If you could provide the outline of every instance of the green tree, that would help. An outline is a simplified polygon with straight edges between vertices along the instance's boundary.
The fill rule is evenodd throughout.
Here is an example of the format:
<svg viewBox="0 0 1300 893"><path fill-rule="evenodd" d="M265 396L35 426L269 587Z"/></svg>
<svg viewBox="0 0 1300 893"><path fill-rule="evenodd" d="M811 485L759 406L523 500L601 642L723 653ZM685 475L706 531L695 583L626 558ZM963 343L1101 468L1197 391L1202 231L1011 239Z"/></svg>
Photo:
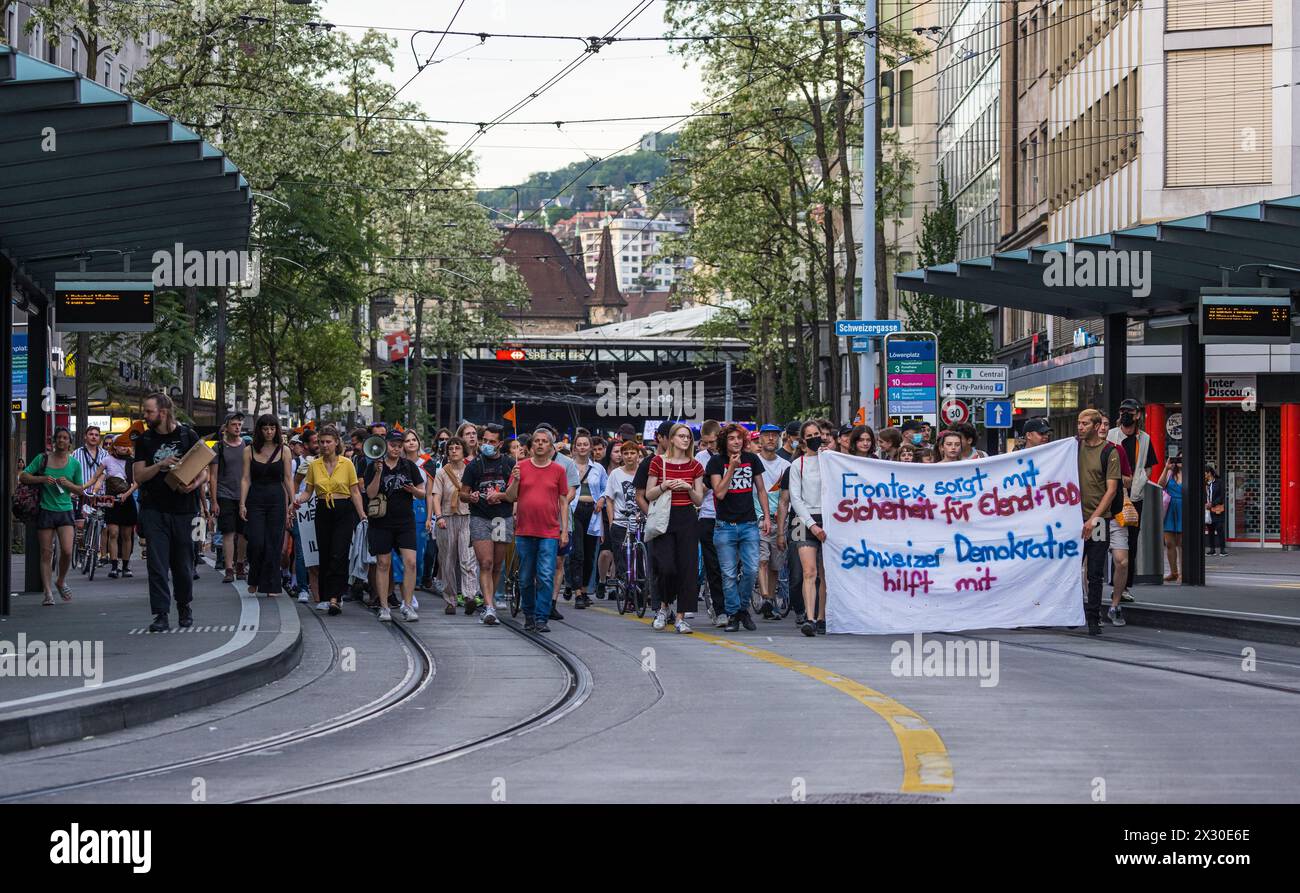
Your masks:
<svg viewBox="0 0 1300 893"><path fill-rule="evenodd" d="M991 360L994 348L991 331L980 303L944 297L907 293L901 299L908 327L914 330L935 332L938 336L941 361L951 363L983 363ZM939 176L940 194L938 206L924 212L918 246L922 267L952 262L957 258L959 242L955 203L951 199L946 181L941 170Z"/></svg>

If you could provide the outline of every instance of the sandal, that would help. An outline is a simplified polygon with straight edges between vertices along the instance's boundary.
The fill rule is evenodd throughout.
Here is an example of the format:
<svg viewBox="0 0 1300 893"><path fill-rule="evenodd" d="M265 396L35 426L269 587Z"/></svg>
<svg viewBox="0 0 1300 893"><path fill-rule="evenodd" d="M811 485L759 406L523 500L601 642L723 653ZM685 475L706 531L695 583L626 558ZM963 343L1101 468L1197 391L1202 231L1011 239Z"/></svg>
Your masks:
<svg viewBox="0 0 1300 893"><path fill-rule="evenodd" d="M71 588L65 584L57 586L61 597L66 602L71 602L73 595Z"/></svg>
<svg viewBox="0 0 1300 893"><path fill-rule="evenodd" d="M44 595L44 599L42 602L42 606L53 606L56 604L52 592L46 591Z"/></svg>

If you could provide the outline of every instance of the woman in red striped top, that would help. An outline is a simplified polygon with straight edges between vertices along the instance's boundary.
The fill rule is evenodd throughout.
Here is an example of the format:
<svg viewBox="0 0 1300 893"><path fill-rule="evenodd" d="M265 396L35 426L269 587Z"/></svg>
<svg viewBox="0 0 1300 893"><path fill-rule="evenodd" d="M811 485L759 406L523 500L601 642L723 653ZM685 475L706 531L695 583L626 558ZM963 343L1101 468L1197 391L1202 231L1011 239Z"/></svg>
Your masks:
<svg viewBox="0 0 1300 893"><path fill-rule="evenodd" d="M697 508L704 500L703 467L692 456L693 436L689 426L678 424L671 429L666 453L652 458L647 482L646 499L652 503L666 492L671 492L671 506L668 526L665 532L652 541L653 559L659 584L656 594L661 602L653 625L656 630L662 630L669 622L670 604L675 593L677 607L676 632L692 633L684 614L694 610L698 592L697 570L698 562Z"/></svg>

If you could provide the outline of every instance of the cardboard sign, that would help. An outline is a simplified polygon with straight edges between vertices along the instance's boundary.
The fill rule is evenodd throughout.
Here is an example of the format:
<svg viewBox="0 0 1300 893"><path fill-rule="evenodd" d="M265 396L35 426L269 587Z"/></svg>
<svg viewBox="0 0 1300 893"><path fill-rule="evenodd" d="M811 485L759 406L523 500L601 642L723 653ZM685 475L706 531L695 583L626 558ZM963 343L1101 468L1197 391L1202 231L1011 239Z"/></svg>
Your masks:
<svg viewBox="0 0 1300 893"><path fill-rule="evenodd" d="M178 492L191 485L200 473L212 463L215 457L214 451L200 439L187 452L179 464L168 473L165 479L166 483L174 490Z"/></svg>

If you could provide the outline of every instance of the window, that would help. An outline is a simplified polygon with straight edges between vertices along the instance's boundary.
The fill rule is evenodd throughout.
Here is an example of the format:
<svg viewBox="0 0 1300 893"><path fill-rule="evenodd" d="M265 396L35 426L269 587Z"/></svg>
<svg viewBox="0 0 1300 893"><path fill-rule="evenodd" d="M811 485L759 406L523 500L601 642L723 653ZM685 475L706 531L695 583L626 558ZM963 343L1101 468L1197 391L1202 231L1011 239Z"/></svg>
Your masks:
<svg viewBox="0 0 1300 893"><path fill-rule="evenodd" d="M58 42L57 35L52 35L50 40L47 41L45 49L46 57L46 61L56 65L58 61Z"/></svg>
<svg viewBox="0 0 1300 893"><path fill-rule="evenodd" d="M75 36L70 37L70 67L73 72L81 73L79 55L80 47L78 38Z"/></svg>
<svg viewBox="0 0 1300 893"><path fill-rule="evenodd" d="M885 71L880 74L878 83L879 87L879 96L878 100L881 117L881 127L888 129L895 127L894 100L894 71Z"/></svg>
<svg viewBox="0 0 1300 893"><path fill-rule="evenodd" d="M909 127L913 125L913 96L912 89L914 78L914 73L911 69L900 72L898 121L899 127Z"/></svg>
<svg viewBox="0 0 1300 893"><path fill-rule="evenodd" d="M43 26L38 22L29 34L29 38L28 53L33 56L40 57L42 53Z"/></svg>
<svg viewBox="0 0 1300 893"><path fill-rule="evenodd" d="M1272 182L1272 111L1273 101L1272 46L1236 47L1181 51L1166 53L1166 91L1167 99L1165 171L1167 187L1252 184Z"/></svg>
<svg viewBox="0 0 1300 893"><path fill-rule="evenodd" d="M105 86L110 86L111 78L112 63L111 59L105 58L103 65L103 82Z"/></svg>
<svg viewBox="0 0 1300 893"><path fill-rule="evenodd" d="M125 93L129 78L127 66L123 66L119 66L119 92Z"/></svg>
<svg viewBox="0 0 1300 893"><path fill-rule="evenodd" d="M1220 3L1208 3L1203 0L1166 0L1166 30L1171 31L1250 26L1271 24L1273 1L1269 0L1236 0Z"/></svg>
<svg viewBox="0 0 1300 893"><path fill-rule="evenodd" d="M12 46L16 45L17 35L17 12L16 8L11 6L6 13L6 22L5 33L7 43Z"/></svg>

